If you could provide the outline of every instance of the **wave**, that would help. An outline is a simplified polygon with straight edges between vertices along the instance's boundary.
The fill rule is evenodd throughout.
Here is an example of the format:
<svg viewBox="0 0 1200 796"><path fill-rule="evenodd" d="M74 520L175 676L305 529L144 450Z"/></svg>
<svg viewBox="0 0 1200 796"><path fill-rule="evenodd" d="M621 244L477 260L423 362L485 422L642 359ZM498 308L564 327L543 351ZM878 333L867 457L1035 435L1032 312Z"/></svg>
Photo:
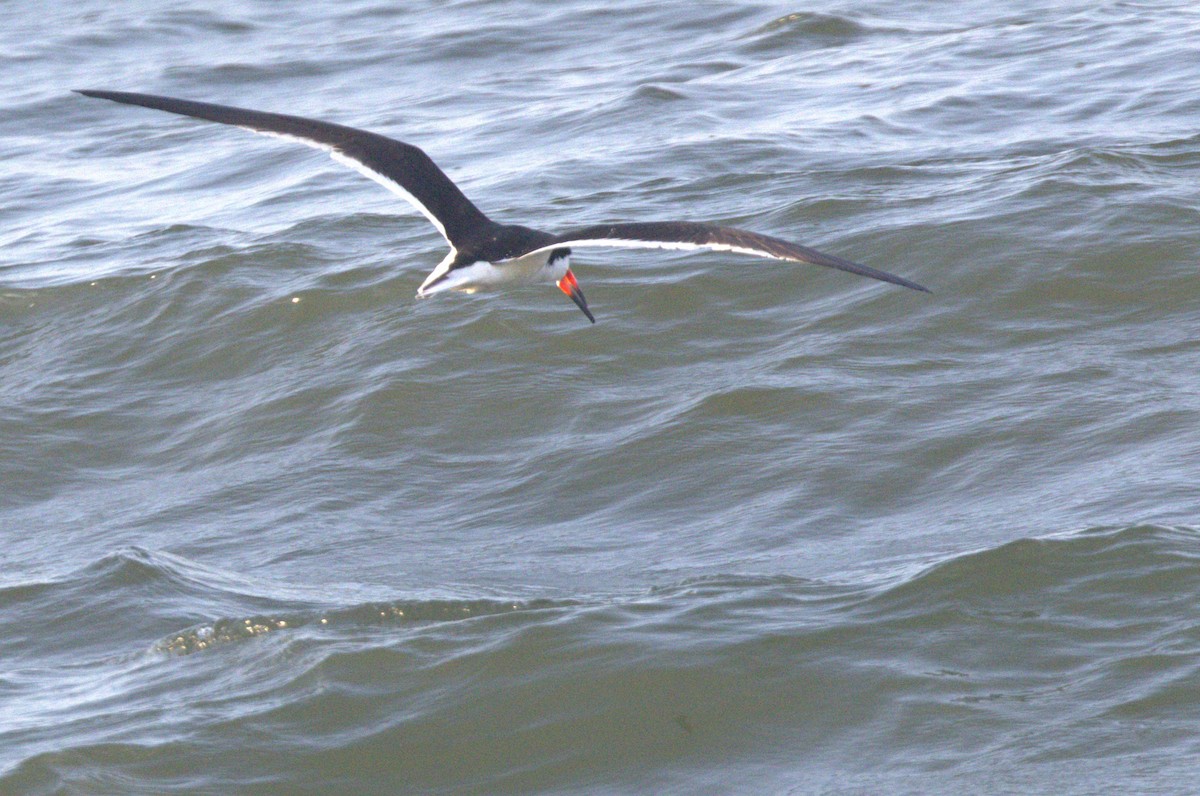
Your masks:
<svg viewBox="0 0 1200 796"><path fill-rule="evenodd" d="M875 750L873 761L915 773L928 766L959 776L983 759L1022 763L1083 759L1129 722L1154 718L1141 743L1178 749L1191 744L1198 656L1193 606L1200 597L1200 556L1195 528L1142 525L1092 529L1026 539L845 584L777 575L724 575L688 579L644 592L543 599L435 596L345 602L307 588L251 581L164 553L127 549L61 578L0 588L4 638L19 638L5 684L25 719L4 731L3 786L55 776L71 781L96 768L146 776L192 763L203 766L206 787L237 787L240 765L220 758L253 759L263 777L281 787L313 766L348 781L361 774L355 761L404 749L394 764L382 763L371 781L438 790L485 779L516 791L559 769L603 771L626 759L633 779L683 754L713 776L744 761L793 752L854 767L845 750L863 744ZM38 751L39 740L66 722L57 752ZM55 659L45 647L64 633L72 638ZM521 764L503 762L514 745L524 750ZM200 748L174 742L179 737L208 738ZM954 759L945 758L947 732L956 736ZM36 625L56 632L20 635L16 629ZM794 775L806 765L799 757L783 769ZM22 669L32 650L40 665ZM154 621L126 621L137 613Z"/></svg>

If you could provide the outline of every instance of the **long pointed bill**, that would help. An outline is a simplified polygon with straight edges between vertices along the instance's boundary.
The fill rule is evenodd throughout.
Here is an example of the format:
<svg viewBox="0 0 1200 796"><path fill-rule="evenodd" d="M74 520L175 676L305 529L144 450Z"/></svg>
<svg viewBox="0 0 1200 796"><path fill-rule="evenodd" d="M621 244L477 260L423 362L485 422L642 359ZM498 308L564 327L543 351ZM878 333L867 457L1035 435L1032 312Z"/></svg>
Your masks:
<svg viewBox="0 0 1200 796"><path fill-rule="evenodd" d="M572 271L568 269L562 279L558 280L557 285L582 311L593 324L596 322L594 317L588 308L587 302Z"/></svg>

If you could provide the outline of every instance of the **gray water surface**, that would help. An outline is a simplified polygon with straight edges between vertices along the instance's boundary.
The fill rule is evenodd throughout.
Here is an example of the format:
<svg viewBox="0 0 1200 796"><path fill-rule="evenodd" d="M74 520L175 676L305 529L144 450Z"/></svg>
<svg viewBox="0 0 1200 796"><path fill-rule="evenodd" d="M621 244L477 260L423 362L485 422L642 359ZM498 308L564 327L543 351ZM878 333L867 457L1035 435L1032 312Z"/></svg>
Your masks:
<svg viewBox="0 0 1200 796"><path fill-rule="evenodd" d="M1200 92L1200 12L1188 3L483 3L83 3L10 5L0 36L0 602L0 793L1191 793L1200 752L1200 431ZM415 289L445 253L437 230L402 201L318 152L215 125L77 96L76 87L142 91L304 115L374 130L422 146L493 219L557 230L607 221L683 218L727 223L798 241L924 283L932 296L820 268L712 253L579 249L572 262L599 322L593 327L553 286L415 300Z"/></svg>

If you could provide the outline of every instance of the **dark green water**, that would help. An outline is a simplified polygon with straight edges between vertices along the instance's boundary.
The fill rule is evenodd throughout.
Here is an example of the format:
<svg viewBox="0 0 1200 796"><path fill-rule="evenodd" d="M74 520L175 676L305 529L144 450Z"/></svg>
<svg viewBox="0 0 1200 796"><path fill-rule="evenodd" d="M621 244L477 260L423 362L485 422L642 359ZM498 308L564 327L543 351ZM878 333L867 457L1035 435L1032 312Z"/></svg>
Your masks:
<svg viewBox="0 0 1200 796"><path fill-rule="evenodd" d="M308 793L1192 793L1200 773L1200 290L1196 254L1200 246L1200 13L1187 3L843 4L328 3L92 4L11 7L0 40L0 542L0 794ZM82 87L145 91L307 115L375 130L420 145L495 219L556 230L601 221L679 218L725 222L802 242L928 284L929 296L823 269L709 253L581 249L572 262L599 322L593 326L553 287L416 301L416 288L445 252L436 230L401 201L317 152L225 128L71 95Z"/></svg>

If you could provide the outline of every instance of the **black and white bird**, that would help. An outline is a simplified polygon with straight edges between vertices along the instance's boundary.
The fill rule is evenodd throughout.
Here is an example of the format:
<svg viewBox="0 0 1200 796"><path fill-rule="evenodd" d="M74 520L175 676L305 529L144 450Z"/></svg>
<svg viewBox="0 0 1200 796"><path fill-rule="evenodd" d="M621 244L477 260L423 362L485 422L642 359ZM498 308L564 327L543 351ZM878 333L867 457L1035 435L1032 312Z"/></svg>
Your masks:
<svg viewBox="0 0 1200 796"><path fill-rule="evenodd" d="M302 117L146 94L82 89L82 95L159 110L235 126L328 151L334 160L353 168L407 200L433 223L449 244L451 250L420 285L416 295L422 298L447 290L469 291L506 283L553 283L571 298L593 324L595 320L570 265L571 248L609 247L716 250L819 265L865 276L924 292L928 289L904 278L784 240L730 227L683 221L616 223L588 226L558 235L518 225L500 224L483 214L421 148L371 132Z"/></svg>

